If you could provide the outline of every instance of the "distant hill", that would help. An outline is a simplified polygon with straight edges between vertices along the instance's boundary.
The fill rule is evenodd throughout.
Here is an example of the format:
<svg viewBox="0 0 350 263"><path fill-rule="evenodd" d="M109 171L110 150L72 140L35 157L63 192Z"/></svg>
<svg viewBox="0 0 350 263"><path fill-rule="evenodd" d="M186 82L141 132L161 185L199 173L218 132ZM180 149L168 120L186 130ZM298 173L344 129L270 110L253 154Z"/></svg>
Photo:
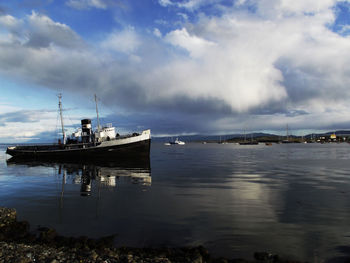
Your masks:
<svg viewBox="0 0 350 263"><path fill-rule="evenodd" d="M350 136L350 130L336 130L338 131L334 131L322 133L314 133L303 136L306 138L321 136L326 135L330 135L334 133L338 136Z"/></svg>
<svg viewBox="0 0 350 263"><path fill-rule="evenodd" d="M339 131L332 132L328 132L325 134L331 134L335 133L337 135L350 135L350 130L337 130Z"/></svg>
<svg viewBox="0 0 350 263"><path fill-rule="evenodd" d="M183 141L189 142L193 142L200 141L200 142L204 141L209 142L213 141L214 142L223 141L227 141L235 139L242 139L245 137L248 139L252 138L265 137L278 137L277 135L264 133L254 133L250 134L236 134L216 135L186 135L182 136L164 137L157 137L153 136L151 140L161 142L166 142L177 139L178 138Z"/></svg>
<svg viewBox="0 0 350 263"><path fill-rule="evenodd" d="M167 142L178 138L183 141L188 142L198 142L196 141L203 142L203 141L210 142L215 142L224 141L236 142L244 139L244 136L248 140L252 139L255 140L262 141L260 142L278 141L284 138L286 135L279 135L267 133L251 133L247 134L237 134L215 135L190 135L167 137L159 137L153 136L152 139L153 141L162 142ZM330 132L322 133L315 133L304 135L303 137L307 139L324 135L329 135L334 133L339 136L350 136L350 130L338 130ZM294 139L302 138L301 136L290 135L289 138Z"/></svg>

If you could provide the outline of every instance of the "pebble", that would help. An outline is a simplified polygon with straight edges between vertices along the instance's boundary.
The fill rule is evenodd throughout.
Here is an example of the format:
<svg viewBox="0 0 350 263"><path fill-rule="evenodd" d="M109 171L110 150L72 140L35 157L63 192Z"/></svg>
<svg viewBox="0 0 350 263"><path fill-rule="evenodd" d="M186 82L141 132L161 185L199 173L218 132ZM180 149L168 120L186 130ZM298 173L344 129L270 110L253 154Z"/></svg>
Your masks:
<svg viewBox="0 0 350 263"><path fill-rule="evenodd" d="M94 263L119 263L123 262L134 263L183 263L187 262L196 263L249 263L253 262L284 263L289 262L282 260L275 255L264 252L256 252L254 256L256 261L249 261L240 259L236 260L231 260L222 258L218 259L212 258L206 249L201 246L197 247L177 248L160 248L156 249L150 248L117 248L113 247L113 240L114 236L110 236L95 240L84 237L75 238L59 236L55 230L50 228L40 227L35 234L30 232L29 223L24 221L18 223L16 210L7 208L0 207L0 263L14 262L19 263L44 262L53 263L75 263L79 262Z"/></svg>

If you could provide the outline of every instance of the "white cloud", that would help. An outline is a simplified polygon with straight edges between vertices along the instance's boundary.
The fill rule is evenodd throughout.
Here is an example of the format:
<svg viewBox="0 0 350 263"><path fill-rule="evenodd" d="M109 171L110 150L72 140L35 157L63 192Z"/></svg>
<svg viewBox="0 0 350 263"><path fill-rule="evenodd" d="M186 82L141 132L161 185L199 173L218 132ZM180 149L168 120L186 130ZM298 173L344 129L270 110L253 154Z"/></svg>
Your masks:
<svg viewBox="0 0 350 263"><path fill-rule="evenodd" d="M173 6L192 12L193 11L195 11L204 6L209 6L214 7L215 5L219 5L224 0L192 0L180 1L162 0L158 0L158 2L160 5L164 7Z"/></svg>
<svg viewBox="0 0 350 263"><path fill-rule="evenodd" d="M177 3L178 7L183 8L190 10L193 10L199 7L204 4L208 4L209 3L208 0L188 0L187 2L183 2ZM221 2L219 1L214 1L217 2Z"/></svg>
<svg viewBox="0 0 350 263"><path fill-rule="evenodd" d="M65 3L69 6L76 9L87 9L91 8L106 9L107 7L107 3L106 3L102 0L69 0Z"/></svg>
<svg viewBox="0 0 350 263"><path fill-rule="evenodd" d="M172 0L160 0L158 1L160 5L165 7L168 6L172 5L174 4L170 1Z"/></svg>
<svg viewBox="0 0 350 263"><path fill-rule="evenodd" d="M238 0L236 1L235 2L235 6L240 6L244 5L247 1L248 0Z"/></svg>
<svg viewBox="0 0 350 263"><path fill-rule="evenodd" d="M165 36L165 40L173 45L178 46L185 49L189 52L192 57L198 57L204 55L205 52L210 48L216 45L214 43L194 35L190 35L185 27L180 30L175 30L170 32Z"/></svg>
<svg viewBox="0 0 350 263"><path fill-rule="evenodd" d="M16 18L10 15L4 15L0 16L0 25L1 25L9 29L13 29L18 27L20 23Z"/></svg>
<svg viewBox="0 0 350 263"><path fill-rule="evenodd" d="M257 12L261 15L267 17L276 19L277 18L287 17L294 16L299 16L319 14L323 12L332 11L331 8L336 4L337 0L321 0L317 1L307 0L303 1L281 0L252 0L250 1L246 1L246 3L250 4L253 2L257 8Z"/></svg>
<svg viewBox="0 0 350 263"><path fill-rule="evenodd" d="M177 13L177 15L181 17L184 21L187 21L188 19L188 15L184 13Z"/></svg>
<svg viewBox="0 0 350 263"><path fill-rule="evenodd" d="M258 2L260 14L266 15L266 10L271 7L268 18L250 13L242 14L234 11L228 12L223 17L203 17L198 23L190 25L191 35L186 28L168 33L165 38L169 43L186 49L194 59L201 58L200 64L191 59L178 60L159 72L155 72L155 78L163 84L160 78L171 79L168 89L164 92L164 96L173 96L182 93L189 97L215 97L229 104L234 110L247 111L251 109L268 107L273 101L283 103L278 107L301 107L305 112L325 111L329 105L336 106L341 101L346 104L349 99L348 85L350 77L346 65L350 58L349 47L349 39L339 36L326 27L334 21L334 11L332 7L333 1L321 1L317 5L305 4L297 4L293 5L288 1L266 1L265 5ZM199 44L204 39L215 40L215 44L209 47ZM302 80L302 84L289 76L294 71ZM341 94L346 95L345 101Z"/></svg>
<svg viewBox="0 0 350 263"><path fill-rule="evenodd" d="M138 35L135 31L133 27L128 27L122 31L118 32L117 31L110 34L101 44L102 47L110 50L129 54L132 53L137 50L141 43L141 41Z"/></svg>
<svg viewBox="0 0 350 263"><path fill-rule="evenodd" d="M162 36L162 34L158 28L156 28L153 30L153 34L157 37L161 38Z"/></svg>

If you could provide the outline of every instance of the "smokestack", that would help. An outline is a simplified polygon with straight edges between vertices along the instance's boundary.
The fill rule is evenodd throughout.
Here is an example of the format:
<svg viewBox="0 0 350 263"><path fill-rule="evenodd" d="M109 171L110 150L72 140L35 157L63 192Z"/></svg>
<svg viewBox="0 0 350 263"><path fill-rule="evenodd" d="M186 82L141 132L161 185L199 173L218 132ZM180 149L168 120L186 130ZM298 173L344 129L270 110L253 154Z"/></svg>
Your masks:
<svg viewBox="0 0 350 263"><path fill-rule="evenodd" d="M88 143L92 142L92 132L91 119L83 119L82 121L81 119L82 131L82 142L84 143Z"/></svg>

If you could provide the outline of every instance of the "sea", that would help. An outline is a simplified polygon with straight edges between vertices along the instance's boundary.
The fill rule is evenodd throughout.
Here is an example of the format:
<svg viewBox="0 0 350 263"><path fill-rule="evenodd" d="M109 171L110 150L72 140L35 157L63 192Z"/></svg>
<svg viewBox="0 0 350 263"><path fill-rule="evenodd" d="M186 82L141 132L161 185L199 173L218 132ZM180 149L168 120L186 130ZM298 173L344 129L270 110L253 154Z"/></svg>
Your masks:
<svg viewBox="0 0 350 263"><path fill-rule="evenodd" d="M18 161L5 154L6 146L0 146L0 206L16 208L19 220L27 220L33 230L39 226L54 227L60 235L98 237L115 235L115 246L152 247L164 247L203 246L215 257L241 258L252 259L254 252L267 252L291 259L316 262L337 260L350 255L350 145L346 143L312 144L300 144L246 145L207 143L191 143L167 146L155 141L151 146L150 160L143 162L122 163L117 160L110 162L61 162Z"/></svg>

